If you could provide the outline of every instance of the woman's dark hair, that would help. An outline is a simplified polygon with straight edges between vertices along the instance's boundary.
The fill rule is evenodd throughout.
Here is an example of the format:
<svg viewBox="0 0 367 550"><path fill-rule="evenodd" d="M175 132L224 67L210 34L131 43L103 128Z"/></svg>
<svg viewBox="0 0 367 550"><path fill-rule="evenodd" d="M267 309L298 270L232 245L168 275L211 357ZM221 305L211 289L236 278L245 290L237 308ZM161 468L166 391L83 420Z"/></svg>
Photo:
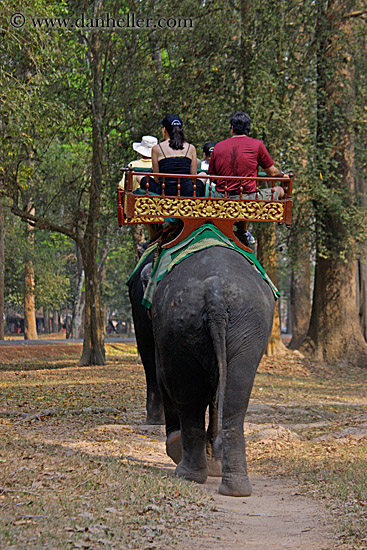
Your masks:
<svg viewBox="0 0 367 550"><path fill-rule="evenodd" d="M185 139L184 133L181 126L177 125L173 125L175 126L170 126L166 127L167 130L170 138L169 142L169 146L174 150L182 150Z"/></svg>
<svg viewBox="0 0 367 550"><path fill-rule="evenodd" d="M241 135L245 134L248 135L251 125L251 120L248 114L243 112L236 112L230 119L230 125L233 129L235 135Z"/></svg>

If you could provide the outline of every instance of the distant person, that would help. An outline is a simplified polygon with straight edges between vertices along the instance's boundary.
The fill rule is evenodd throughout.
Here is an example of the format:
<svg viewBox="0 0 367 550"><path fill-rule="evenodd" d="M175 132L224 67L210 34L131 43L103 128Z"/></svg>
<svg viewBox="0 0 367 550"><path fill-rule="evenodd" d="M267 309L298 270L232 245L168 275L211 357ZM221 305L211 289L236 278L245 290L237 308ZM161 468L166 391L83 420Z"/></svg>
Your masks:
<svg viewBox="0 0 367 550"><path fill-rule="evenodd" d="M275 167L272 159L265 146L261 141L247 136L250 130L251 122L249 115L243 112L237 112L230 119L231 137L216 144L210 159L209 170L209 175L238 176L258 177L258 168L260 165L269 177L284 177L285 174ZM243 189L243 198L255 199L256 195L256 180L229 180L227 183L227 193L229 197L239 198L241 185ZM225 185L225 180L218 179L216 182L216 189L213 196L220 197L224 197ZM259 189L258 198L261 199L270 200L272 191L270 188ZM275 186L274 199L281 198L285 195L282 186Z"/></svg>
<svg viewBox="0 0 367 550"><path fill-rule="evenodd" d="M158 173L193 175L197 175L197 156L195 146L187 142L182 127L183 124L181 118L175 114L168 114L159 122L162 126L162 135L164 141L153 147L152 152L152 164L153 172ZM149 183L149 190L161 196L162 192L163 177L138 177L140 180L140 187L146 190L146 184ZM164 180L165 186L164 193L168 196L177 196L178 192L178 178L173 177L169 177ZM193 183L190 178L180 179L180 196L193 196Z"/></svg>
<svg viewBox="0 0 367 550"><path fill-rule="evenodd" d="M209 168L210 159L213 151L214 150L215 142L206 142L203 147L203 157L204 157L201 163L201 169L207 171Z"/></svg>
<svg viewBox="0 0 367 550"><path fill-rule="evenodd" d="M142 137L140 142L134 142L132 146L134 150L139 154L139 159L130 162L128 167L132 167L136 172L140 169L148 170L146 169L152 169L152 149L158 142L157 138L148 135ZM133 191L141 186L137 178L137 176L133 176Z"/></svg>

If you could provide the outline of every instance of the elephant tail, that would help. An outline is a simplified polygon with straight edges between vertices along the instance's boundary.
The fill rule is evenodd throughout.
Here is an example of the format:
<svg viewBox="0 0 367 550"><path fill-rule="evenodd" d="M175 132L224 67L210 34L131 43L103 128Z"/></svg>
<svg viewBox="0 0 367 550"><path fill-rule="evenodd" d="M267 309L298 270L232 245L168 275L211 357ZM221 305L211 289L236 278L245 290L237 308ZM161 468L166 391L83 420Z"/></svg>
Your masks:
<svg viewBox="0 0 367 550"><path fill-rule="evenodd" d="M216 358L219 375L219 380L217 392L218 412L218 436L213 449L215 457L221 457L221 446L222 436L224 400L226 388L227 372L226 335L229 315L223 292L223 284L220 278L215 275L204 280L206 324L210 334Z"/></svg>

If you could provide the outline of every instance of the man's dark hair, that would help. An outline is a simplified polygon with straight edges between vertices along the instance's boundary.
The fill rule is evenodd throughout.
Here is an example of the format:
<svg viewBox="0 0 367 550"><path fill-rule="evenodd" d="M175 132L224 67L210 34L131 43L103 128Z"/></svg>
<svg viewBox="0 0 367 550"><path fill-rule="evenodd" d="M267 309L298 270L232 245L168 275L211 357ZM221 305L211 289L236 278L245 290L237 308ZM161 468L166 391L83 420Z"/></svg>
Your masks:
<svg viewBox="0 0 367 550"><path fill-rule="evenodd" d="M215 142L206 142L203 147L203 151L205 155L210 156L213 151L215 144L216 146Z"/></svg>
<svg viewBox="0 0 367 550"><path fill-rule="evenodd" d="M251 120L248 114L243 112L236 112L230 119L230 126L233 127L234 134L239 135L248 134L250 130L251 124Z"/></svg>

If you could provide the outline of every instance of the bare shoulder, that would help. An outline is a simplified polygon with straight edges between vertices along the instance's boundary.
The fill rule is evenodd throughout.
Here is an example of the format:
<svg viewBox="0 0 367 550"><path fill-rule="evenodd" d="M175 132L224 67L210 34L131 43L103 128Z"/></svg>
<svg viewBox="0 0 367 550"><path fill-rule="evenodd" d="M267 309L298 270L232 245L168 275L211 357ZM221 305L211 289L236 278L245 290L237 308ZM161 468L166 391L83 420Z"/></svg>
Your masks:
<svg viewBox="0 0 367 550"><path fill-rule="evenodd" d="M195 155L196 157L196 149L194 145L190 143L188 145L188 154L187 156L192 159Z"/></svg>
<svg viewBox="0 0 367 550"><path fill-rule="evenodd" d="M152 149L152 155L160 160L164 156L162 152L163 151L167 152L167 142L165 141L155 145Z"/></svg>

